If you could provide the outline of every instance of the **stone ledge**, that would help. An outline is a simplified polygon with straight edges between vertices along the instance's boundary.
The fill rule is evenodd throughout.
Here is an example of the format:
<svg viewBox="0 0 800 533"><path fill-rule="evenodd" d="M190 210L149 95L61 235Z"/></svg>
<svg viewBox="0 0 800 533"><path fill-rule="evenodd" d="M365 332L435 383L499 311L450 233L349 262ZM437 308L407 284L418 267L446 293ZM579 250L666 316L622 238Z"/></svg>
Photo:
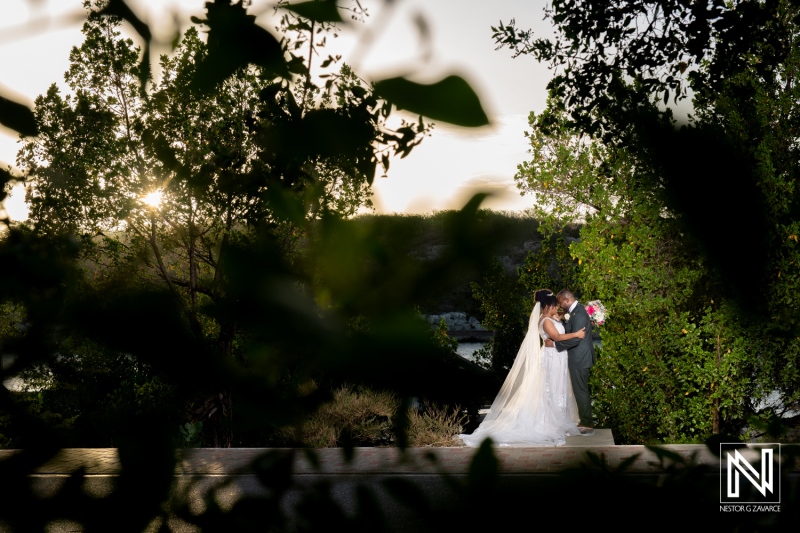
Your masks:
<svg viewBox="0 0 800 533"><path fill-rule="evenodd" d="M593 434L567 437L565 447L601 447L614 446L615 444L611 429L595 429Z"/></svg>
<svg viewBox="0 0 800 533"><path fill-rule="evenodd" d="M254 473L250 463L265 451L294 455L294 475L341 475L450 474L459 475L468 473L470 464L476 449L463 447L451 448L410 448L404 455L398 448L356 448L351 461L347 461L341 448L331 448L310 450L250 448L179 450L175 472L179 476L228 475L246 475ZM554 473L589 463L587 453L595 454L610 469L615 469L628 459L637 456L624 472L632 474L654 474L666 472L669 462L662 464L654 452L643 446L527 447L496 447L495 452L503 475ZM117 450L113 448L97 449L63 449L58 455L36 470L35 475L68 475L83 467L87 475L118 475L121 470ZM719 472L721 461L703 445L666 445L661 447L679 457L686 463L702 465ZM0 450L0 461L11 458L21 452L18 450ZM311 452L315 455L319 465L318 469L308 457ZM800 454L800 445L784 445L784 449L791 446L796 454ZM800 464L792 474L800 474ZM574 437L584 439L591 437Z"/></svg>

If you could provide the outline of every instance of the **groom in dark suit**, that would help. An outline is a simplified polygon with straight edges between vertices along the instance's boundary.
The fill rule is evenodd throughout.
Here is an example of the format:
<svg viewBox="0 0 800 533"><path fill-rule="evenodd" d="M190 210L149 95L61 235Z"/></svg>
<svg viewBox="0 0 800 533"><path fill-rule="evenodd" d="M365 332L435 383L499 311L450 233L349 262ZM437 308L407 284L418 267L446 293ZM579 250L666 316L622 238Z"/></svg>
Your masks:
<svg viewBox="0 0 800 533"><path fill-rule="evenodd" d="M583 329L587 330L583 339L577 338L555 342L554 345L559 352L567 350L568 356L568 365L573 391L576 399L580 420L578 428L584 434L593 434L594 424L591 411L591 397L589 387L589 380L591 369L595 362L596 358L592 338L592 330L590 317L584 307L575 298L573 293L568 290L561 290L557 296L560 307L566 311L565 333L570 333ZM547 345L551 346L552 341L548 339Z"/></svg>

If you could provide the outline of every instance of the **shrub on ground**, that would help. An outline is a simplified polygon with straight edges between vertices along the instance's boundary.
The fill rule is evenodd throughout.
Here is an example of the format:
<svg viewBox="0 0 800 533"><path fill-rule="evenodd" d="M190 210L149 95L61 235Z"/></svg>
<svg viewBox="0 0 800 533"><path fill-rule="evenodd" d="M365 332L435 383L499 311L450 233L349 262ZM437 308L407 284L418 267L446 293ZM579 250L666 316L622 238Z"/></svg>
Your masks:
<svg viewBox="0 0 800 533"><path fill-rule="evenodd" d="M463 442L456 436L463 433L463 424L467 415L459 412L459 410L435 405L431 405L420 411L412 410L409 415L408 444L413 447L440 447L463 446Z"/></svg>
<svg viewBox="0 0 800 533"><path fill-rule="evenodd" d="M282 440L314 448L344 446L348 441L355 446L391 446L396 444L393 419L400 405L400 400L394 393L344 385L333 392L333 399L307 418L302 425L283 428L278 434ZM420 410L410 409L409 416L408 444L415 447L438 446L456 446L460 444L456 436L463 432L462 423L463 417L457 409L425 404Z"/></svg>

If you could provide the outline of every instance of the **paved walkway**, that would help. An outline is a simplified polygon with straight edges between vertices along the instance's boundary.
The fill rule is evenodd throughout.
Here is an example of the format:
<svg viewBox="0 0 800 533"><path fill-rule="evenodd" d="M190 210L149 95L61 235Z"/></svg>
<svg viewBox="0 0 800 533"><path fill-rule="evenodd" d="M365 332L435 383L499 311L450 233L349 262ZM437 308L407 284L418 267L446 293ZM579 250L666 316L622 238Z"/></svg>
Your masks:
<svg viewBox="0 0 800 533"><path fill-rule="evenodd" d="M342 449L332 448L309 450L281 450L285 453L295 453L294 469L295 475L370 475L435 474L445 472L452 474L466 474L476 449L461 447L457 448L411 448L404 455L398 448L355 448L352 460L347 460ZM586 448L564 446L527 448L497 447L495 451L502 474L526 474L553 473L585 464L589 459L587 452L592 453L611 469L617 468L625 461L635 456L626 473L658 473L665 470L655 453L642 446L597 446ZM179 476L214 475L246 475L250 473L249 464L258 456L270 450L259 448L205 449L179 450L175 474ZM68 474L84 466L87 475L114 475L120 473L120 464L116 448L95 449L64 449L54 458L36 470L37 475L51 475ZM721 460L702 445L667 445L662 447L685 461L719 469ZM13 450L0 450L0 461L20 452ZM309 455L317 456L318 468L314 465Z"/></svg>

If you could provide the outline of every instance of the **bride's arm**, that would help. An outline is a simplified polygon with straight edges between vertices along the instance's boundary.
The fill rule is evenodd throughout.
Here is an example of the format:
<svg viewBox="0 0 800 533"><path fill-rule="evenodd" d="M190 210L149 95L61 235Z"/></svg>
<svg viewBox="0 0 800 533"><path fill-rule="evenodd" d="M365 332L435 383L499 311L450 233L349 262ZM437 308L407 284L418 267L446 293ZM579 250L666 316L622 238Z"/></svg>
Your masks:
<svg viewBox="0 0 800 533"><path fill-rule="evenodd" d="M576 338L584 338L586 333L585 329L581 329L575 332L567 334L560 334L555 326L552 321L545 319L543 326L544 331L548 334L549 337L555 341L563 341Z"/></svg>

